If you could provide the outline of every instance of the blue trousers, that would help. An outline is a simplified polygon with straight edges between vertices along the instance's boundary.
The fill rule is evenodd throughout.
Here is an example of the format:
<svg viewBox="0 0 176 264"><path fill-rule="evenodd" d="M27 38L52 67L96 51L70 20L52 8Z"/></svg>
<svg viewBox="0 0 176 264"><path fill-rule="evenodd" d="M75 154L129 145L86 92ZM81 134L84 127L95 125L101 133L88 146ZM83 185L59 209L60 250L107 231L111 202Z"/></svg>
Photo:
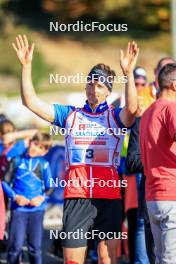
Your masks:
<svg viewBox="0 0 176 264"><path fill-rule="evenodd" d="M143 215L141 216L140 212L141 208L140 207L140 211L138 207L137 225L135 237L135 264L148 264L150 263L147 255L147 251L145 237L144 222ZM137 174L136 177L138 192L139 199L139 203L140 205L141 185L142 174Z"/></svg>
<svg viewBox="0 0 176 264"><path fill-rule="evenodd" d="M41 248L42 242L43 224L42 226L44 212L42 211L30 212L22 212L15 210L11 211L10 229L9 233L8 250L8 263L11 264L18 264L20 260L20 257L25 238L27 238L27 244L28 248L29 260L31 264L41 264L42 262L42 254Z"/></svg>
<svg viewBox="0 0 176 264"><path fill-rule="evenodd" d="M137 222L137 226L135 238L135 264L150 264L147 254L145 239L144 221L144 219L138 217Z"/></svg>

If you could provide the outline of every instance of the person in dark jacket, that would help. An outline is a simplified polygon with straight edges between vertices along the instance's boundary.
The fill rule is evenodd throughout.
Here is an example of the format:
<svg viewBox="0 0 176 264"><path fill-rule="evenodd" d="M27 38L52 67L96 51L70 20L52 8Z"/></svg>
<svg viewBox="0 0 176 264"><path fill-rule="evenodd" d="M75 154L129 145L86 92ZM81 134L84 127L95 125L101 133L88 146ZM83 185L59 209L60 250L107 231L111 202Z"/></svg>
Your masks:
<svg viewBox="0 0 176 264"><path fill-rule="evenodd" d="M135 215L130 216L128 211L128 216L129 232L131 227L133 234L133 241L132 239L133 251L134 257L132 261L133 264L137 264L142 263L149 264L149 260L146 248L145 238L144 223L144 219L141 209L144 205L140 202L144 203L144 198L140 196L144 194L144 190L141 190L141 186L144 189L143 178L141 173L143 170L142 164L139 157L140 155L139 148L139 144L137 149L135 149L136 153L132 152L130 147L130 154L127 150L127 160L130 155L130 162L132 163L127 169L129 172L136 176L136 184L138 196L138 207L135 211ZM147 75L145 69L141 67L136 67L133 73L134 73L135 84L138 92L138 105L137 116L140 116L144 110L146 105L151 104L150 96L148 92L146 94L147 84ZM133 133L138 133L139 128L136 126L134 131L133 129ZM132 143L132 149L138 143ZM137 119L135 126L138 125L139 119ZM138 142L138 135L134 138ZM131 147L131 141L131 139L129 143ZM133 226L130 225L133 223ZM133 155L136 154L136 156ZM127 162L128 164L128 159Z"/></svg>
<svg viewBox="0 0 176 264"><path fill-rule="evenodd" d="M143 173L143 166L141 160L140 150L139 139L139 126L141 117L137 117L134 125L131 131L129 141L126 163L127 168L130 173L142 173L142 175L139 186L138 191L138 205L139 203L138 211L138 216L141 220L142 217L144 220L145 237L147 253L150 263L153 264L155 263L154 252L154 244L153 237L151 231L149 219L145 201L145 177Z"/></svg>

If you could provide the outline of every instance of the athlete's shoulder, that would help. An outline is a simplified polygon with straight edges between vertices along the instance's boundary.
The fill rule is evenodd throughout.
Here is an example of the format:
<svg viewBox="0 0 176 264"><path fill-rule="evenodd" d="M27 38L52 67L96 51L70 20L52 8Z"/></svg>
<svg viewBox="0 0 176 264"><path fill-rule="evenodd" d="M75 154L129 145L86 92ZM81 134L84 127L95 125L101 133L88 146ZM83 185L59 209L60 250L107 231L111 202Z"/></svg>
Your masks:
<svg viewBox="0 0 176 264"><path fill-rule="evenodd" d="M66 112L67 113L71 111L73 111L77 108L75 106L71 105L65 105L54 103L53 105L55 110L57 111L61 111L62 113Z"/></svg>
<svg viewBox="0 0 176 264"><path fill-rule="evenodd" d="M54 108L54 120L53 124L59 126L63 128L65 124L65 122L69 114L75 110L76 108L75 106L69 105L53 104Z"/></svg>

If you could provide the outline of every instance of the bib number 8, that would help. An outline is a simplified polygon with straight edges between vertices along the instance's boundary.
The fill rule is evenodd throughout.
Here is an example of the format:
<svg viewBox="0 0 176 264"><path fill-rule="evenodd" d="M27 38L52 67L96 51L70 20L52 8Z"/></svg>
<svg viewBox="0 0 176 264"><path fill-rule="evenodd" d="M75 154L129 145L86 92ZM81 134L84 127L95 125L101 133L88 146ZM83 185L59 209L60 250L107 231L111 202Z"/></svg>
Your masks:
<svg viewBox="0 0 176 264"><path fill-rule="evenodd" d="M87 149L86 152L86 158L88 159L92 159L94 156L94 150L92 149Z"/></svg>

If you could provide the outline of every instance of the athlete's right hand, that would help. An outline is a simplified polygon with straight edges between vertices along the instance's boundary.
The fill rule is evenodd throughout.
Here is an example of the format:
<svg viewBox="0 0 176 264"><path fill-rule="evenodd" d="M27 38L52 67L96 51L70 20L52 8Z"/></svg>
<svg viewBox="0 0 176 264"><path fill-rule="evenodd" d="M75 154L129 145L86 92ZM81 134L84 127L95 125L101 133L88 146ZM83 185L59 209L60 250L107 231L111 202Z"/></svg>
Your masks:
<svg viewBox="0 0 176 264"><path fill-rule="evenodd" d="M27 35L20 36L22 35L18 35L16 38L16 43L12 43L12 45L20 62L23 66L25 66L29 64L31 64L32 60L34 47L34 43L33 42L31 46L29 46L27 37L25 36Z"/></svg>
<svg viewBox="0 0 176 264"><path fill-rule="evenodd" d="M15 198L15 202L20 206L24 206L29 204L30 202L30 200L25 197L21 195L16 195Z"/></svg>

